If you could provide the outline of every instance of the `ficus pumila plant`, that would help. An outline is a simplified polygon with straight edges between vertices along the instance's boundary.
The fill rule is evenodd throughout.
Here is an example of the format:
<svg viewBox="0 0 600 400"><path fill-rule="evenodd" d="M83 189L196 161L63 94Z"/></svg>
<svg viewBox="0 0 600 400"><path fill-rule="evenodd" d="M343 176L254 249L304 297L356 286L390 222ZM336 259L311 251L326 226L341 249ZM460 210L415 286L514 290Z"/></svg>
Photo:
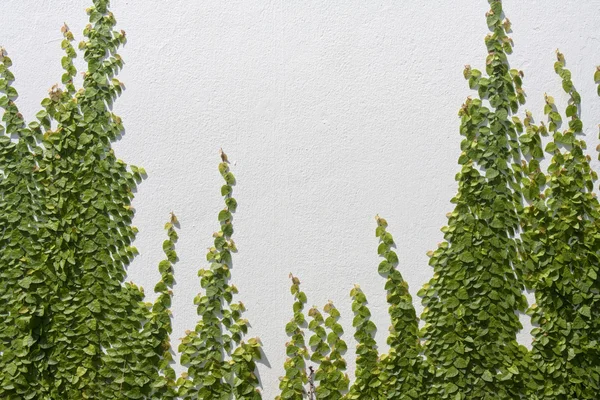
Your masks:
<svg viewBox="0 0 600 400"><path fill-rule="evenodd" d="M2 280L2 301L0 307L3 323L1 344L0 397L6 399L127 397L140 398L150 391L146 379L133 380L127 365L118 372L103 373L114 354L110 349L120 349L120 356L128 362L138 357L126 343L143 329L145 310L142 291L133 284L125 284L126 268L137 251L131 246L136 230L131 224L133 189L140 174L115 157L110 144L123 130L121 119L112 113L111 105L122 90L121 83L113 77L123 64L117 50L125 41L125 33L114 31L115 21L106 0L96 0L88 12L91 21L84 31L85 40L78 45L87 64L81 88L77 89L72 82L76 71L71 60L78 54L70 43L75 39L67 27L63 27L63 87L55 85L44 100L36 121L26 124L15 103L17 92L12 85L14 77L9 70L11 62L3 49L0 88L4 94L0 100L0 106L4 108L1 169L2 258L0 269ZM127 395L106 395L102 389L112 386L116 378L132 384Z"/></svg>
<svg viewBox="0 0 600 400"><path fill-rule="evenodd" d="M347 392L349 384L349 378L344 372L346 369L346 362L342 355L347 351L347 346L345 342L342 338L344 332L342 327L338 321L340 313L331 301L324 306L323 310L326 314L325 318L316 306L309 310L308 314L311 318L309 328L313 333L309 340L312 352L309 359L318 366L314 375L314 380L318 383L316 387L315 394L316 398L321 399L335 400L342 399L344 394Z"/></svg>
<svg viewBox="0 0 600 400"><path fill-rule="evenodd" d="M378 272L386 278L385 289L387 293L387 301L389 305L389 314L392 322L387 341L390 348L389 352L381 357L380 367L381 371L380 376L383 386L383 393L385 399L417 399L423 397L426 372L421 354L422 350L419 335L418 319L413 305L413 301L408 289L408 284L403 278L397 267L399 261L396 252L392 249L396 246L393 237L387 230L387 220L376 216L377 225L376 234L380 241L378 253L383 259L379 265Z"/></svg>
<svg viewBox="0 0 600 400"><path fill-rule="evenodd" d="M600 283L599 276L600 222L600 204L593 190L598 175L590 167L590 156L585 154L586 144L582 138L583 126L580 116L581 97L573 85L570 71L566 68L564 55L557 51L555 70L562 80L562 87L569 97L565 112L568 123L564 122L553 98L546 95L544 113L548 118L548 128L536 128L543 133L552 135L552 140L546 145L545 152L552 158L545 174L541 172L538 160L534 159L524 165L524 170L531 178L523 177L523 183L530 203L523 211L521 240L523 244L523 276L527 287L535 292L536 303L527 310L536 326L533 331L532 368L528 375L531 381L529 399L547 399L594 398L600 391Z"/></svg>
<svg viewBox="0 0 600 400"><path fill-rule="evenodd" d="M222 161L219 165L219 171L225 181L220 193L224 198L225 207L217 214L221 229L213 234L214 244L210 247L206 257L210 265L210 269L201 269L198 273L204 293L199 294L194 300L200 319L194 331L187 332L179 347L181 354L181 364L187 367L187 371L180 380L180 394L183 399L228 399L233 396L237 399L261 399L258 389L258 380L255 374L255 361L260 359L260 342L255 338L246 343L241 340L248 329L248 321L241 317L245 306L240 302L233 302L233 295L237 293L237 288L229 283L232 265L232 255L237 249L232 238L233 233L232 216L238 205L232 195L235 178L229 168L227 156L221 151Z"/></svg>
<svg viewBox="0 0 600 400"><path fill-rule="evenodd" d="M517 114L525 99L521 72L510 68L507 57L512 51L510 21L504 17L501 0L489 0L486 71L465 67L464 75L478 95L468 98L459 111L462 140L457 192L439 248L429 254L434 277L419 291L424 307L421 330L408 287L400 272L394 240L384 219L376 216L381 261L377 271L384 277L391 322L388 353L379 354L366 297L357 284L351 291L356 358L355 380L351 383L345 372L347 347L334 303L304 311L308 299L292 274L293 318L284 328L289 337L278 399L455 399L596 399L600 390L600 205L593 190L598 175L592 170L582 135L581 100L561 52L554 67L569 98L563 115L552 97L546 94L544 112L549 122L536 124L531 111L521 120ZM225 182L221 189L225 207L217 214L220 227L206 256L209 266L199 271L201 291L194 300L199 318L195 330L187 332L179 347L180 361L186 371L176 378L170 337L177 219L172 213L163 247L166 258L157 265L161 278L155 287L156 300L145 302L143 289L126 281L126 268L135 255L132 200L134 189L146 172L117 159L110 145L123 131L122 120L110 110L124 87L115 77L124 63L116 50L125 43L125 32L116 30L108 0L93 0L83 41L74 47L75 36L66 25L62 29L63 75L44 100L34 122L27 123L18 110L10 57L0 47L0 106L4 110L0 136L0 399L261 399L256 363L261 359L261 342L255 338L244 341L249 325L243 317L244 304L234 299L238 289L230 283L234 245L232 220L238 204L232 195L235 178L223 151L218 169ZM534 324L532 350L518 344L515 337L522 328L517 314L526 310ZM76 87L74 59L81 53L87 64L81 87ZM534 291L536 302L528 307L523 289ZM600 66L593 76L600 93ZM546 154L551 161L543 172L541 162Z"/></svg>
<svg viewBox="0 0 600 400"><path fill-rule="evenodd" d="M163 250L167 258L159 263L158 268L162 278L155 286L154 291L159 295L153 303L147 303L138 313L132 314L131 318L145 321L141 330L131 332L127 341L108 349L105 363L100 371L100 375L106 378L107 386L99 393L99 397L108 399L123 398L176 399L178 390L175 373L171 365L173 357L170 341L170 335L172 331L170 308L173 294L172 289L174 281L174 264L177 260L175 246L178 236L175 228L178 223L176 216L172 213L169 221L164 225L167 232L167 238L163 243ZM140 383L144 386L139 390Z"/></svg>
<svg viewBox="0 0 600 400"><path fill-rule="evenodd" d="M421 292L425 309L421 318L426 322L423 329L424 349L432 376L426 397L430 399L500 399L519 398L524 390L523 371L518 370L526 354L526 348L517 344L516 335L522 328L517 312L525 311L527 303L523 293L523 286L514 270L518 260L514 236L518 228L518 185L510 165L519 159L517 131L512 115L524 100L521 90L520 73L509 68L507 56L512 50L512 41L507 35L511 23L503 17L502 3L497 0L492 0L487 22L491 32L485 40L488 51L485 75L467 66L464 73L471 87L477 89L479 98L468 98L459 113L461 120L460 134L465 136L461 144L462 153L459 159L461 170L457 175L458 193L452 200L456 207L448 216L448 226L442 228L445 240L431 255L430 264L434 270L434 276Z"/></svg>
<svg viewBox="0 0 600 400"><path fill-rule="evenodd" d="M356 284L350 293L352 300L352 309L354 313L353 323L352 324L355 329L354 337L357 341L356 352L356 365L355 380L351 386L346 398L351 399L360 399L364 398L377 399L381 399L385 398L382 390L382 382L380 378L381 374L377 344L374 338L377 329L374 323L370 320L371 314L366 296L359 286Z"/></svg>
<svg viewBox="0 0 600 400"><path fill-rule="evenodd" d="M293 310L293 318L286 324L285 328L286 334L290 335L290 341L286 343L285 349L287 358L284 364L285 376L281 377L279 386L280 394L276 399L285 399L300 400L305 398L306 391L305 385L308 381L308 377L306 369L306 360L309 356L304 337L304 329L306 325L306 319L303 312L307 299L306 295L300 288L300 280L296 277L290 274L290 278L292 282L290 290L294 297Z"/></svg>

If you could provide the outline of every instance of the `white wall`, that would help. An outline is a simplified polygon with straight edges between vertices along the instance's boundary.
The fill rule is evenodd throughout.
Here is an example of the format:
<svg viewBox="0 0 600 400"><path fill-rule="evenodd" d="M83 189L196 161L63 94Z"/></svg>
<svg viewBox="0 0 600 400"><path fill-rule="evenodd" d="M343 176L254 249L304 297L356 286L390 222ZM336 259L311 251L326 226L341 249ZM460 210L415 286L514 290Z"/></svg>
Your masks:
<svg viewBox="0 0 600 400"><path fill-rule="evenodd" d="M129 268L130 278L145 287L150 298L159 275L155 266L162 258L163 225L172 209L181 221L174 305L174 345L198 320L191 300L200 289L196 271L206 265L205 256L222 202L219 195L218 150L222 146L234 162L232 168L239 182L234 194L240 204L234 223L238 248L232 275L253 326L251 334L261 336L267 360L259 367L266 399L275 396L283 362L286 322L291 316L288 273L299 275L311 305L333 300L341 311L349 347L348 360L354 360L349 289L359 282L369 298L383 351L389 321L382 278L378 276L374 214L386 217L397 242L401 269L414 294L432 273L425 252L437 246L454 191L460 140L457 110L470 92L461 74L465 63L482 69L486 53L484 45L486 0L270 1L112 0L119 27L127 31L128 43L121 53L127 64L120 76L127 89L114 108L125 120L126 134L115 146L118 156L130 163L146 167L149 176L135 195L136 223L140 230L136 245L142 253ZM511 65L524 70L529 108L541 119L543 92L548 91L565 105L566 98L553 71L554 51L558 46L565 54L575 82L583 97L583 114L591 154L595 150L600 106L591 77L600 60L600 0L505 0L505 12L513 22L515 49ZM20 96L18 103L26 117L33 118L48 88L60 79L60 26L66 20L79 40L87 20L84 11L91 0L1 0L0 42L12 56ZM528 341L527 324L522 342Z"/></svg>

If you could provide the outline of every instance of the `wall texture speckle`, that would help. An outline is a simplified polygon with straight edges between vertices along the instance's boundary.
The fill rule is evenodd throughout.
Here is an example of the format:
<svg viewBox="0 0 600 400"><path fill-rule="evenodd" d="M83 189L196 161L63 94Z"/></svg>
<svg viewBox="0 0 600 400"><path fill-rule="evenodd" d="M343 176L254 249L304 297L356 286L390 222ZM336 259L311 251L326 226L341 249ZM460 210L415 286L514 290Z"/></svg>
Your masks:
<svg viewBox="0 0 600 400"><path fill-rule="evenodd" d="M174 304L174 346L197 319L192 299L200 289L196 271L206 265L205 252L218 225L216 216L221 206L218 148L225 148L238 181L234 194L240 204L234 222L239 251L234 260L233 277L253 328L250 335L262 338L266 358L259 368L266 399L275 397L284 359L285 324L291 316L290 271L300 278L311 305L333 300L340 310L349 345L348 360L354 360L349 291L358 282L368 296L383 351L389 321L382 278L378 277L374 214L386 217L398 244L401 270L414 294L431 275L425 253L443 239L440 230L454 194L460 138L457 111L470 92L461 74L465 64L484 68L487 1L482 0L348 1L276 1L112 0L112 8L129 41L121 53L127 65L119 77L127 87L114 109L124 120L127 132L115 146L118 156L129 163L145 167L149 176L140 186L134 202L139 233L136 244L141 253L129 268L130 279L145 287L149 297L159 276L156 265L162 258L163 224L173 210L181 222ZM600 104L592 80L595 65L600 64L600 0L505 0L504 10L513 23L515 52L511 59L512 67L524 70L529 111L542 120L543 92L552 93L560 104L567 104L553 69L555 48L561 48L583 100L583 114L590 154L596 146ZM61 78L60 28L65 20L80 41L90 0L1 0L0 43L13 59L20 106L26 118L32 119L48 89ZM525 329L519 340L527 345L530 323L523 318ZM418 313L422 309L415 295Z"/></svg>

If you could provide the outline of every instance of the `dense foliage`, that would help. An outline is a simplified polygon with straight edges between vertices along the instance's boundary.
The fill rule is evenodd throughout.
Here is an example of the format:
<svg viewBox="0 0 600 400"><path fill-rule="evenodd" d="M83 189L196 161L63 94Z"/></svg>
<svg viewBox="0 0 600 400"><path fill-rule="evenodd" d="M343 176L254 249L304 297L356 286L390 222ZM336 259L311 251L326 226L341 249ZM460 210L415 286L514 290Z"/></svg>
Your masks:
<svg viewBox="0 0 600 400"><path fill-rule="evenodd" d="M587 144L581 139L583 126L580 116L581 97L574 87L569 70L565 68L564 55L557 53L556 71L562 80L562 87L570 97L565 112L568 122L561 130L562 119L551 96L546 96L545 112L548 116L548 129L528 123L530 134L536 138L530 142L524 141L525 145L538 144L540 134L552 134L552 139L544 150L552 157L546 175L541 173L538 160L534 159L524 165L523 183L531 204L524 209L522 221L523 227L523 276L527 286L535 292L536 302L528 311L537 327L533 330L532 369L530 373L532 399L578 398L585 399L597 397L600 392L600 282L598 278L600 262L600 205L593 190L597 175L590 167L590 157L583 154Z"/></svg>
<svg viewBox="0 0 600 400"><path fill-rule="evenodd" d="M519 103L524 100L516 90L520 83L520 73L510 70L506 54L511 52L511 40L507 36L507 24L502 22L502 9L500 1L492 1L487 20L492 33L485 38L488 51L485 76L480 72L467 67L465 74L471 86L477 89L480 99L468 99L460 110L461 124L460 132L464 137L460 147L463 151L459 160L462 169L457 176L459 186L457 195L451 201L456 205L448 220L448 226L443 228L445 240L432 255L430 262L434 269L434 276L423 292L425 309L422 317L426 324L423 333L426 357L436 370L427 393L427 398L455 398L457 392L468 398L481 399L518 398L524 389L523 376L518 369L527 350L516 342L517 333L522 329L517 312L526 310L527 303L523 293L523 286L517 277L514 268L519 263L514 236L518 227L517 202L515 198L518 191L511 165L519 158L516 126L510 115L517 112Z"/></svg>
<svg viewBox="0 0 600 400"><path fill-rule="evenodd" d="M292 274L293 316L284 328L289 337L278 399L595 399L600 390L600 205L593 190L598 175L592 170L582 135L581 99L561 52L554 67L569 98L563 117L551 95L545 97L548 122L536 124L530 111L522 121L517 115L525 97L522 87L523 72L509 68L508 56L512 51L509 20L504 17L501 0L489 0L486 72L466 67L463 74L478 97L468 98L460 110L461 155L455 206L442 230L445 240L429 255L434 277L418 292L425 306L422 330L407 285L399 269L395 242L384 219L376 216L380 275L384 278L391 325L388 336L389 352L380 354L366 296L357 284L351 291L356 369L352 383L346 373L346 343L338 309L331 303L305 311L307 297ZM26 124L16 105L10 57L0 47L0 105L4 110L0 135L0 399L262 399L256 364L261 358L261 344L257 337L243 341L250 324L243 318L244 304L233 300L238 291L230 282L235 251L232 220L238 204L232 195L235 180L223 151L218 169L223 179L224 209L218 213L219 228L206 257L209 266L199 270L201 292L194 299L199 319L194 330L187 332L178 348L185 373L176 378L170 338L177 218L171 214L163 247L166 257L158 266L161 278L154 288L157 298L153 303L145 303L143 289L125 281L126 268L135 255L132 198L136 184L146 173L117 159L110 145L123 131L122 121L111 110L123 87L115 76L124 63L116 51L125 41L125 32L113 30L117 21L108 9L108 0L94 0L79 48L87 64L81 89L74 85L74 34L64 25L62 85L53 86L34 122ZM527 311L535 325L531 351L518 344L515 337L522 328L518 313ZM523 289L534 291L536 303L528 306ZM546 171L542 171L541 161L546 153L551 158ZM600 66L594 76L600 93ZM552 135L544 149L544 137Z"/></svg>
<svg viewBox="0 0 600 400"><path fill-rule="evenodd" d="M0 208L2 217L1 258L2 298L0 309L2 317L1 342L0 397L5 399L122 397L126 395L135 397L152 391L149 386L157 372L154 367L141 373L135 367L145 356L137 350L131 339L143 330L143 324L148 315L141 289L132 284L124 284L127 266L137 252L131 244L135 235L131 222L133 211L130 205L138 172L115 157L110 144L123 130L121 119L111 112L111 104L121 91L121 83L113 77L123 63L116 50L125 40L125 33L114 31L115 18L108 10L107 0L97 0L89 10L90 22L84 32L85 39L79 46L88 65L81 88L77 91L72 80L76 73L72 60L77 55L72 45L73 34L64 26L63 87L54 86L44 100L36 121L26 125L14 101L17 95L9 69L11 62L3 51L0 86L4 93L0 105L5 108L0 167L2 171ZM118 387L118 392L111 392L107 387Z"/></svg>

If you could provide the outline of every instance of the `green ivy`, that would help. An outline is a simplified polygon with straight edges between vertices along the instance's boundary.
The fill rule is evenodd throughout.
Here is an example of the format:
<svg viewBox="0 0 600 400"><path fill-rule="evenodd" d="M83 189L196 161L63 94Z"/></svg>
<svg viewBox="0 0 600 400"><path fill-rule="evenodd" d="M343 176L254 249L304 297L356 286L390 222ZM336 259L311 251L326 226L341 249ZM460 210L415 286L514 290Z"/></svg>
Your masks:
<svg viewBox="0 0 600 400"><path fill-rule="evenodd" d="M546 95L545 113L548 117L548 130L552 137L545 150L552 158L546 174L541 174L537 160L532 160L525 168L528 175L534 175L533 179L524 178L526 186L535 186L535 190L529 190L531 204L523 211L523 274L528 288L535 291L536 303L530 307L529 312L536 327L533 332L532 366L530 399L592 399L600 392L600 282L599 276L600 220L600 205L593 190L597 175L590 167L590 157L584 154L586 145L582 138L583 126L580 116L581 97L574 87L569 70L565 68L564 56L558 52L555 70L562 80L562 87L570 97L565 113L569 123L564 123L552 97Z"/></svg>
<svg viewBox="0 0 600 400"><path fill-rule="evenodd" d="M292 285L290 291L294 297L293 310L293 318L285 327L286 334L291 337L290 341L286 344L286 352L287 358L284 364L285 376L281 377L279 387L282 393L275 399L284 399L299 400L303 399L306 392L304 386L308 381L308 376L306 370L306 361L308 354L304 338L304 328L306 324L306 319L303 313L303 310L307 300L306 294L300 290L300 280L296 277L290 274Z"/></svg>
<svg viewBox="0 0 600 400"><path fill-rule="evenodd" d="M4 204L8 213L19 213L23 219L18 226L7 227L4 232L8 248L17 244L16 239L25 232L22 242L30 242L31 246L21 246L15 253L3 252L9 258L2 265L3 274L15 275L5 284L8 303L7 320L14 320L16 332L3 347L2 396L6 398L46 396L90 397L99 392L100 382L97 372L102 363L102 349L117 344L125 331L137 327L130 325L127 310L115 310L113 305L138 301L136 289L122 286L126 266L136 252L130 245L135 233L129 223L133 212L128 208L135 183L125 164L117 160L110 149L110 142L121 129L120 121L109 109L117 90L110 80L115 71L110 62L116 60L115 51L125 38L112 32L115 20L106 10L106 2L97 1L89 13L96 15L86 32L84 57L93 73L85 75L83 89L76 93L72 84L74 49L69 42L74 38L65 26L62 46L67 53L63 59L65 91L55 85L41 105L45 108L37 114L38 122L32 122L27 129L14 103L17 93L9 82L14 78L8 70L10 59L4 57L3 82L6 95L1 102L5 107L6 134L17 134L18 140L12 158L3 161L2 169L9 175L3 184L3 192L19 194L26 209L22 211L9 202ZM11 165L19 151L24 157L17 169ZM24 183L10 187L12 181L22 174ZM29 186L30 197L20 188L25 185ZM51 128L51 120L56 121L56 129ZM96 65L106 59L107 66Z"/></svg>
<svg viewBox="0 0 600 400"><path fill-rule="evenodd" d="M173 266L178 258L175 249L175 244L178 238L175 228L179 223L176 217L172 212L170 220L165 226L168 237L163 243L163 250L167 258L159 263L158 268L162 278L156 285L154 290L158 297L152 305L150 316L144 326L143 337L150 341L149 346L143 346L144 349L153 348L153 354L143 354L144 360L150 367L141 368L147 371L152 371L148 381L151 385L150 399L176 399L178 393L175 372L171 366L173 362L173 353L169 337L172 332L171 313L170 309L173 295L172 289L174 281Z"/></svg>
<svg viewBox="0 0 600 400"><path fill-rule="evenodd" d="M221 229L214 234L214 245L210 248L206 258L210 265L210 269L201 269L198 273L204 293L199 295L194 299L200 319L194 331L189 331L179 347L182 365L187 366L187 372L180 380L180 394L183 399L229 399L233 395L238 399L261 399L258 389L258 380L255 374L255 360L260 359L260 342L255 338L244 344L242 338L248 329L248 321L242 318L242 314L245 309L241 302L233 303L233 295L237 293L236 287L230 284L232 261L232 253L238 251L232 238L233 230L232 220L238 204L232 195L235 178L229 169L227 156L221 151L222 161L219 165L219 171L225 182L221 189L221 194L224 198L225 208L217 214Z"/></svg>
<svg viewBox="0 0 600 400"><path fill-rule="evenodd" d="M4 107L0 168L3 172L0 182L2 218L1 257L2 296L0 306L3 323L0 336L0 397L7 399L168 398L167 391L154 387L160 375L174 395L173 373L169 366L170 356L168 351L170 320L167 309L171 294L163 293L156 304L149 306L143 303L143 291L133 284L124 283L126 268L137 252L131 244L137 230L131 225L133 189L144 173L143 169L131 168L115 157L111 144L123 130L121 119L112 113L111 106L122 90L121 83L113 77L124 64L116 51L125 41L125 33L113 31L116 21L105 0L96 0L88 12L91 21L84 31L85 40L79 45L87 65L82 88L76 89L72 81L76 71L72 60L78 55L71 43L75 38L66 25L62 29L63 67L62 86L54 85L36 116L37 120L26 125L14 101L18 94L12 85L11 61L2 49L1 61L0 106ZM167 270L162 279L168 286L172 280Z"/></svg>
<svg viewBox="0 0 600 400"><path fill-rule="evenodd" d="M175 246L178 236L175 230L177 222L175 215L171 214L170 222L165 225L168 237L163 243L163 250L167 258L159 263L158 268L162 278L156 285L154 290L158 297L153 304L146 304L131 315L132 321L141 320L145 321L142 329L130 333L127 341L108 349L104 365L100 371L100 375L109 383L98 396L104 399L135 398L158 399L175 399L177 395L177 390L175 373L171 366L173 359L170 342L170 335L172 331L170 307L172 298L173 272L173 265L177 260ZM144 291L139 291L142 296Z"/></svg>
<svg viewBox="0 0 600 400"><path fill-rule="evenodd" d="M324 318L320 311L315 307L309 310L309 315L312 319L309 324L309 328L313 333L309 340L309 344L312 350L310 360L319 366L314 375L314 380L318 382L315 392L316 398L326 400L338 400L343 398L343 394L348 390L349 382L349 378L344 372L346 369L346 362L343 357L343 353L347 352L347 346L345 342L342 338L344 332L342 327L338 322L340 314L331 301L323 307L328 318Z"/></svg>
<svg viewBox="0 0 600 400"><path fill-rule="evenodd" d="M508 20L503 20L502 2L493 0L486 20L491 31L485 42L489 53L486 62L486 75L467 66L464 73L471 87L477 89L480 99L468 99L460 110L462 142L459 163L462 167L457 177L459 186L458 193L452 200L455 210L449 214L448 225L442 229L445 240L431 255L430 264L434 269L434 278L420 291L425 309L421 318L426 322L423 332L425 353L433 375L427 398L434 399L512 399L520 397L524 388L523 372L519 368L527 350L516 342L516 335L523 328L516 312L525 310L527 304L522 292L523 286L512 268L518 263L514 234L518 227L518 186L510 165L518 156L517 127L511 116L523 100L520 90L520 73L509 69L507 57L512 48L512 41L506 34L510 28ZM482 98L489 100L489 108L484 104Z"/></svg>
<svg viewBox="0 0 600 400"><path fill-rule="evenodd" d="M5 50L0 47L0 90L4 95L0 96L0 105L4 110L0 132L1 151L0 156L0 191L0 218L2 229L0 240L1 255L0 274L1 295L0 300L0 316L3 324L0 330L0 398L32 397L45 386L40 380L44 368L39 365L39 360L45 358L46 350L39 345L38 339L42 334L42 324L45 312L43 304L48 302L52 290L46 282L57 277L44 267L43 245L36 240L39 216L42 212L41 180L38 165L42 157L34 132L27 127L14 101L18 94L12 84L14 76L9 69L12 63ZM11 140L11 136L17 136L16 142Z"/></svg>
<svg viewBox="0 0 600 400"><path fill-rule="evenodd" d="M370 319L371 315L366 296L357 284L356 284L350 293L352 300L352 309L355 315L352 324L355 328L355 332L354 337L358 343L356 349L356 378L347 395L347 399L384 399L385 395L383 391L381 371L377 346L374 336L377 329L375 325Z"/></svg>
<svg viewBox="0 0 600 400"><path fill-rule="evenodd" d="M347 349L337 310L330 301L321 311L315 306L308 311L308 325L304 313L307 298L297 277L292 278L293 318L284 328L291 339L286 345L285 376L281 378L279 399L592 399L600 392L600 205L593 190L598 177L591 167L582 135L581 100L561 52L554 66L570 99L562 116L551 96L545 95L547 123L535 124L531 111L521 120L516 114L526 98L522 87L523 72L509 68L507 56L512 52L511 23L504 17L501 0L489 0L486 73L467 67L463 74L478 96L467 100L459 112L462 136L458 190L439 249L429 253L434 276L419 292L425 307L421 331L408 286L399 270L394 240L384 219L377 217L379 272L384 277L391 322L388 353L379 355L366 295L356 285L351 292L356 348L356 379L350 385L343 356ZM52 87L34 121L26 124L15 102L18 96L7 51L0 47L0 106L4 110L0 134L0 399L261 399L256 363L261 359L261 344L257 337L244 341L249 324L243 317L244 305L232 299L238 290L230 282L234 245L232 220L238 204L232 195L235 178L223 151L219 171L226 183L220 188L226 206L218 215L220 228L206 257L211 267L199 271L202 292L194 300L200 320L180 344L181 362L188 370L176 378L170 341L177 219L172 213L163 247L166 257L158 266L161 278L154 288L157 298L153 303L145 302L143 289L125 281L127 267L135 255L132 200L135 187L146 171L117 159L110 145L124 131L121 119L110 111L123 86L115 77L124 63L116 51L127 40L124 31L118 31L107 0L93 0L83 40L75 50L73 33L63 25L62 83ZM534 323L532 351L517 344L516 335L522 328L517 314L526 310ZM74 60L81 52L87 64L81 89L74 86ZM523 289L533 290L537 302L527 309ZM546 172L540 168L545 153L552 157ZM593 75L600 95L600 66ZM551 141L543 147L543 137L551 135ZM312 333L306 345L305 328Z"/></svg>
<svg viewBox="0 0 600 400"><path fill-rule="evenodd" d="M383 356L381 362L381 377L384 395L389 399L419 399L423 397L425 392L425 378L426 372L421 354L422 352L419 334L418 321L411 296L408 289L408 285L397 268L399 260L397 255L392 249L395 245L393 237L387 230L387 221L377 215L376 219L377 223L376 235L380 240L378 252L383 259L379 265L378 272L387 277L385 287L389 309L389 313L392 323L387 341L390 348L389 353Z"/></svg>

